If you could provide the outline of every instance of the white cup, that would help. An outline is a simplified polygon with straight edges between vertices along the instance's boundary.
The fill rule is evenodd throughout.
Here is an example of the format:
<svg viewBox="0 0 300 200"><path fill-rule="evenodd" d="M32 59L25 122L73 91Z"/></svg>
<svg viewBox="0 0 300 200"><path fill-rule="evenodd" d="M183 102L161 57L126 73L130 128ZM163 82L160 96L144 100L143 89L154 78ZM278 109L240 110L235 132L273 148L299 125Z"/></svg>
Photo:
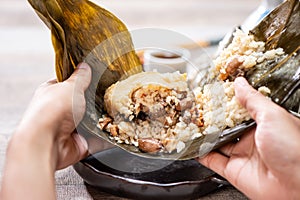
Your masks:
<svg viewBox="0 0 300 200"><path fill-rule="evenodd" d="M169 72L180 71L178 72L185 73L186 71L187 63L188 63L191 56L190 52L188 50L184 49L159 49L151 50L153 49L149 50L144 51L144 71L157 71L162 73Z"/></svg>

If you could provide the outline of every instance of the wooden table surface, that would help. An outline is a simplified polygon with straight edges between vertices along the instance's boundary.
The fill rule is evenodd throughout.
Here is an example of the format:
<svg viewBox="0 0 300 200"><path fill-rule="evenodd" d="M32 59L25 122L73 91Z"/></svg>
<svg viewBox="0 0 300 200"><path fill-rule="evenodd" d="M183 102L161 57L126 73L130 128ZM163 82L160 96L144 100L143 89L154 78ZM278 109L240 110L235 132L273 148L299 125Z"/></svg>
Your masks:
<svg viewBox="0 0 300 200"><path fill-rule="evenodd" d="M36 87L43 82L55 76L54 73L54 55L50 39L50 33L46 26L41 22L27 2L23 0L1 0L0 7L0 178L2 174L5 157L5 150L9 139L21 118L23 113L33 94ZM241 24L246 18L259 4L260 0L184 0L125 0L121 1L113 0L96 0L95 2L102 5L110 10L118 16L127 24L130 29L135 29L147 27L171 29L187 36L196 41L206 39L212 39L221 37L228 31L237 25ZM83 181L76 173L71 166L66 169L56 173L57 198L62 200L71 199L124 199L101 192L85 185ZM232 187L227 187L200 199L246 199L246 197Z"/></svg>

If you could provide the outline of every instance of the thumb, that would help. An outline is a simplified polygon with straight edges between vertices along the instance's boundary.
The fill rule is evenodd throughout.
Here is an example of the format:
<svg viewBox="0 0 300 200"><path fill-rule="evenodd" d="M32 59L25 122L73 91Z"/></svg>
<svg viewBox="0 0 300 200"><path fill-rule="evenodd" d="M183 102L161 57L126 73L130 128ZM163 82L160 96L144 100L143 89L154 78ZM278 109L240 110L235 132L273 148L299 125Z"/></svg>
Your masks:
<svg viewBox="0 0 300 200"><path fill-rule="evenodd" d="M88 87L91 81L91 70L88 64L84 63L80 63L77 67L75 71L73 73L66 81L71 83L76 84L76 89L80 91L85 91Z"/></svg>
<svg viewBox="0 0 300 200"><path fill-rule="evenodd" d="M246 79L241 77L237 77L239 78L236 78L234 83L235 89L235 95L237 99L238 99L242 106L246 108L251 116L254 120L257 120L258 116L258 114L267 109L272 109L277 106L276 105L276 104L272 102L267 98L259 92L256 90L250 85L248 83Z"/></svg>

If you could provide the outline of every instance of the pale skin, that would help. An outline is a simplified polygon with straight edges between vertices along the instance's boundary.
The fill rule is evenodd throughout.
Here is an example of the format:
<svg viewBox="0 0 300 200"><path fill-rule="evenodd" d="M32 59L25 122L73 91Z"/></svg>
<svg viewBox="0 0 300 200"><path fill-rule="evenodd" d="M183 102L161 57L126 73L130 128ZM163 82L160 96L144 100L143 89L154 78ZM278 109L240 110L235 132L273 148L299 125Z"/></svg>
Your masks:
<svg viewBox="0 0 300 200"><path fill-rule="evenodd" d="M212 152L205 157L198 160L204 165L213 170L228 180L234 186L245 194L251 199L300 199L300 120L290 114L285 110L269 100L251 87L244 78L238 78L235 82L235 86L236 96L242 105L248 110L252 117L257 123L257 127L246 133L241 137L239 142L230 144L222 148L216 152Z"/></svg>
<svg viewBox="0 0 300 200"><path fill-rule="evenodd" d="M77 69L69 79L63 82L59 83L55 80L48 81L40 86L37 90L31 102L11 140L8 146L5 167L0 195L0 199L5 200L25 199L36 200L44 199L49 200L56 199L54 174L56 170L64 168L77 162L83 158L88 154L86 141L75 132L76 122L75 124L74 117L79 121L83 117L85 110L85 103L84 92L87 88L90 82L91 76L91 69L85 64L80 64ZM76 101L76 105L72 104Z"/></svg>
<svg viewBox="0 0 300 200"><path fill-rule="evenodd" d="M81 64L72 76L64 82L58 83L53 80L41 85L35 94L23 118L13 136L8 147L5 166L0 194L0 199L4 200L25 199L35 200L46 199L56 199L54 175L55 171L76 163L88 154L86 141L74 131L77 124L83 117L85 110L85 103L84 92L90 83L91 75L91 69L85 64ZM257 123L257 127L244 135L238 143L225 146L218 152L213 152L201 159L199 161L224 177L245 194L252 199L295 199L300 196L300 141L300 121L250 87L244 79L238 78L235 83L237 97L248 110Z"/></svg>

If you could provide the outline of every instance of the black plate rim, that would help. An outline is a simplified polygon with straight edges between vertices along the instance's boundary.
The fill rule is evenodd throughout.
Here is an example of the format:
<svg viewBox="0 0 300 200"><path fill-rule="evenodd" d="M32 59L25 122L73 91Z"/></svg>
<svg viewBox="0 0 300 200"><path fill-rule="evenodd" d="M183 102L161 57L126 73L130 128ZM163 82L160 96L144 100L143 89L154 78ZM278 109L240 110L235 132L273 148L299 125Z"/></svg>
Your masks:
<svg viewBox="0 0 300 200"><path fill-rule="evenodd" d="M138 180L124 177L110 173L98 170L93 166L89 164L84 161L80 161L81 163L82 164L92 170L98 174L104 175L115 179L120 179L120 180L128 182L128 183L148 185L163 187L171 187L189 184L200 184L209 181L215 182L223 185L228 184L225 180L222 180L217 177L213 175L209 176L206 178L201 180L193 181L182 181L171 183L159 183L155 182Z"/></svg>

